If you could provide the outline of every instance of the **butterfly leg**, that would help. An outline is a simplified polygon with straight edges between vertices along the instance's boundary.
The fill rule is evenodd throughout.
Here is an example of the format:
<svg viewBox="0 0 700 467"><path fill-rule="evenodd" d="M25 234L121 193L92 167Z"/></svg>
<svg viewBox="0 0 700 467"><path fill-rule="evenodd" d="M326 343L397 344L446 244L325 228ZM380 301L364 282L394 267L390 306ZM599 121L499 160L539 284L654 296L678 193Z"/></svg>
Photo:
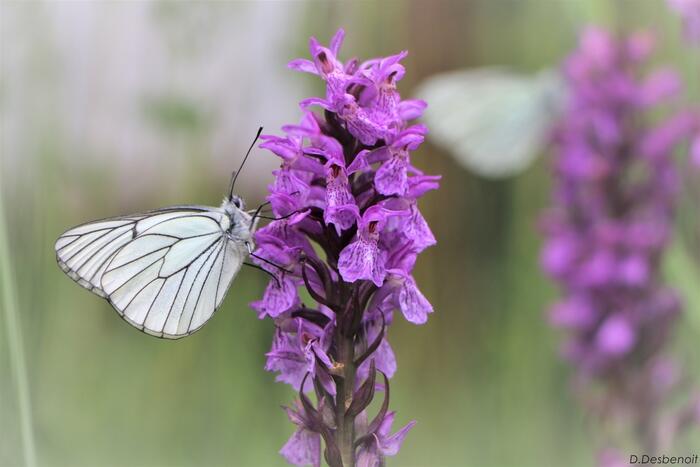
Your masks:
<svg viewBox="0 0 700 467"><path fill-rule="evenodd" d="M260 214L263 208L267 206L271 205L271 201L267 201L259 205L257 209L253 211L248 211L253 213L251 219L250 225L253 226L257 218L261 218L271 220L280 220L285 219L299 212L299 210L293 212L285 216L278 218L267 217ZM300 194L296 191L290 194L293 195Z"/></svg>
<svg viewBox="0 0 700 467"><path fill-rule="evenodd" d="M290 271L279 265L260 256L253 253L250 253L251 256L257 259L273 266L281 271L281 272L286 273L292 274L292 271Z"/></svg>
<svg viewBox="0 0 700 467"><path fill-rule="evenodd" d="M251 244L248 242L246 242L246 246L248 250L249 255L261 261L271 265L280 270L281 272L286 273L292 274L292 271L290 271L279 265L269 260L258 255L253 252Z"/></svg>
<svg viewBox="0 0 700 467"><path fill-rule="evenodd" d="M243 265L245 265L264 272L276 281L278 287L281 287L281 284L278 278L273 274L266 270L260 266L253 263L247 262L243 262Z"/></svg>
<svg viewBox="0 0 700 467"><path fill-rule="evenodd" d="M274 221L287 219L288 218L303 211L303 209L299 209L301 210L296 210L284 216L276 217L272 217L259 214L259 215L256 216L261 219L272 220Z"/></svg>
<svg viewBox="0 0 700 467"><path fill-rule="evenodd" d="M252 226L256 223L255 222L263 208L270 205L271 203L270 201L266 201L266 202L261 204L253 213L251 219L250 225Z"/></svg>

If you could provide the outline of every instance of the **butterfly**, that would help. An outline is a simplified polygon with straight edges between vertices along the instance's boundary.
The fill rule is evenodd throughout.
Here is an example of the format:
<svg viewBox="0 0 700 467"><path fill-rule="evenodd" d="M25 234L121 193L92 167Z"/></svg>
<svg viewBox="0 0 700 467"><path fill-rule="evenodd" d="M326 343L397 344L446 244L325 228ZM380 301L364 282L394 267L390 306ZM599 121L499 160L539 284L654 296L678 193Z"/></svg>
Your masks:
<svg viewBox="0 0 700 467"><path fill-rule="evenodd" d="M138 214L102 219L77 226L60 235L54 245L58 264L67 275L81 286L106 299L125 321L142 331L158 337L176 339L190 335L202 327L220 307L229 288L248 255L255 256L253 238L262 206L253 211L246 211L244 201L233 193L236 178L261 132L261 126L239 169L233 174L228 194L220 207L189 205L168 207Z"/></svg>
<svg viewBox="0 0 700 467"><path fill-rule="evenodd" d="M489 178L504 178L519 174L529 166L543 148L551 133L554 124L563 112L566 98L566 90L560 73L552 69L546 69L536 74L519 73L498 66L447 72L430 77L418 87L417 96L431 103L424 116L436 143L450 152L457 162L478 175Z"/></svg>

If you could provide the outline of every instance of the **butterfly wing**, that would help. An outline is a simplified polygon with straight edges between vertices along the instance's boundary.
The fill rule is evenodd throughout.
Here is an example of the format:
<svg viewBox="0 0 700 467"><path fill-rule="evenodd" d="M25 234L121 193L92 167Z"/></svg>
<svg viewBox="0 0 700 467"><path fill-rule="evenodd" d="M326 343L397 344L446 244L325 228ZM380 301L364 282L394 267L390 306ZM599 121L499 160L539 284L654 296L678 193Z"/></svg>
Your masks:
<svg viewBox="0 0 700 467"><path fill-rule="evenodd" d="M514 175L527 168L543 146L555 119L559 114L565 95L558 75L554 71L546 70L536 75L518 74L502 68L481 68L445 73L430 78L419 87L418 95L430 103L424 117L431 129L434 141L449 151L463 166L482 176L497 178Z"/></svg>
<svg viewBox="0 0 700 467"><path fill-rule="evenodd" d="M233 278L240 269L247 250L244 246L230 240L226 234L229 217L214 208L177 207L134 216L98 221L71 229L60 237L56 244L58 262L67 274L81 285L106 298L126 321L143 331L159 337L178 338L191 334L206 322L220 305Z"/></svg>
<svg viewBox="0 0 700 467"><path fill-rule="evenodd" d="M101 296L106 296L101 289L101 277L108 263L117 251L151 226L167 219L186 215L212 212L212 208L196 206L180 206L128 216L123 216L99 220L80 225L63 233L56 241L55 246L58 264L67 275L82 286Z"/></svg>
<svg viewBox="0 0 700 467"><path fill-rule="evenodd" d="M101 277L109 261L119 249L135 238L135 225L145 217L140 215L131 217L121 217L97 221L79 226L67 231L58 238L55 244L55 249L59 266L72 279L82 286L105 298L106 296L101 287Z"/></svg>

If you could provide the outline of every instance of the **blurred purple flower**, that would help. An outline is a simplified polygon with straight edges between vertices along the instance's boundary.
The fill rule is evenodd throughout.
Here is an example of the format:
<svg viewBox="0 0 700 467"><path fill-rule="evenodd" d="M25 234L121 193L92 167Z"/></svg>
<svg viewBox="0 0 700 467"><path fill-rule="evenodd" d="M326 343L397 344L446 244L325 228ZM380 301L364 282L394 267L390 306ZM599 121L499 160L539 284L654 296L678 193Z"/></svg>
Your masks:
<svg viewBox="0 0 700 467"><path fill-rule="evenodd" d="M613 449L607 449L599 453L598 460L598 467L631 467L625 455Z"/></svg>
<svg viewBox="0 0 700 467"><path fill-rule="evenodd" d="M694 137L691 144L691 159L694 164L698 167L700 167L700 129Z"/></svg>
<svg viewBox="0 0 700 467"><path fill-rule="evenodd" d="M283 126L285 136L264 135L262 146L282 159L267 197L276 219L256 232L255 262L273 276L261 300L251 304L261 318L271 317L277 327L265 368L277 373L277 380L291 385L299 394L299 401L286 412L297 429L280 453L293 465L320 464L322 443L324 458L329 465L384 465L384 457L395 455L413 422L392 435L390 429L395 414L388 412L389 380L397 370L396 357L385 336L397 309L408 321L422 325L434 309L417 285L412 272L418 253L437 242L418 207L418 199L438 186L440 177L425 175L411 165L410 156L421 144L428 130L422 125L410 125L409 120L419 117L426 105L423 101L402 100L396 85L406 72L400 62L407 52L361 63L356 60L341 62L338 55L344 34L340 29L327 48L312 38L309 45L312 60L298 59L288 64L291 69L311 73L326 81L325 97L306 99L300 103L305 112L300 124ZM376 391L384 391L384 401L378 415L368 424L366 411ZM313 302L305 303L298 289L304 285ZM317 105L324 109L323 118L305 109ZM382 385L376 381L378 374L385 379ZM308 398L315 393L316 404Z"/></svg>
<svg viewBox="0 0 700 467"><path fill-rule="evenodd" d="M660 374L652 364L665 350L680 309L680 302L674 293L662 284L660 270L661 259L672 232L677 189L679 181L673 157L675 149L688 138L697 124L697 117L690 112L677 112L651 128L646 116L677 96L681 88L678 76L671 70L653 71L645 78L640 70L651 53L653 41L649 35L639 34L618 40L600 28L584 31L579 46L564 63L563 70L569 89L568 111L554 135L555 144L553 206L543 216L542 223L545 239L541 254L541 265L545 272L560 285L564 296L550 311L550 323L568 330L568 338L563 347L563 354L578 370L579 381L598 380L606 387L600 414L611 418L623 413L630 417L643 447L650 453L659 448L659 428L653 421L662 404L676 385L651 385ZM623 465L613 449L601 455L601 465ZM651 394L653 387L664 389Z"/></svg>
<svg viewBox="0 0 700 467"><path fill-rule="evenodd" d="M688 42L700 45L700 0L667 0L669 7L679 14L683 20L685 36Z"/></svg>

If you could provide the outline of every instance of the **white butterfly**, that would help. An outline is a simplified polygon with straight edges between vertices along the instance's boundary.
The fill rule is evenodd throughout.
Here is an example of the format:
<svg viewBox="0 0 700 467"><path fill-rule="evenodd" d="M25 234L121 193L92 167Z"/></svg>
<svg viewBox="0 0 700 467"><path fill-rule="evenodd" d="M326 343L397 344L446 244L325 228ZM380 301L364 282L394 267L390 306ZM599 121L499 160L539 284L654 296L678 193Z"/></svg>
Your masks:
<svg viewBox="0 0 700 467"><path fill-rule="evenodd" d="M136 328L154 336L175 339L190 335L203 326L220 306L232 281L253 249L253 234L257 226L259 210L247 212L241 198L232 194L238 170L233 176L229 192L220 208L203 206L174 206L139 214L94 221L68 230L57 239L55 246L58 264L65 273L80 285L109 301L123 319Z"/></svg>
<svg viewBox="0 0 700 467"><path fill-rule="evenodd" d="M555 121L561 114L567 96L561 77L556 71L548 69L534 75L519 74L505 68L489 67L484 68L461 70L439 74L429 78L417 90L417 96L429 102L424 118L431 129L432 141L449 151L454 158L466 168L484 177L497 178L515 175L527 168L544 145Z"/></svg>

